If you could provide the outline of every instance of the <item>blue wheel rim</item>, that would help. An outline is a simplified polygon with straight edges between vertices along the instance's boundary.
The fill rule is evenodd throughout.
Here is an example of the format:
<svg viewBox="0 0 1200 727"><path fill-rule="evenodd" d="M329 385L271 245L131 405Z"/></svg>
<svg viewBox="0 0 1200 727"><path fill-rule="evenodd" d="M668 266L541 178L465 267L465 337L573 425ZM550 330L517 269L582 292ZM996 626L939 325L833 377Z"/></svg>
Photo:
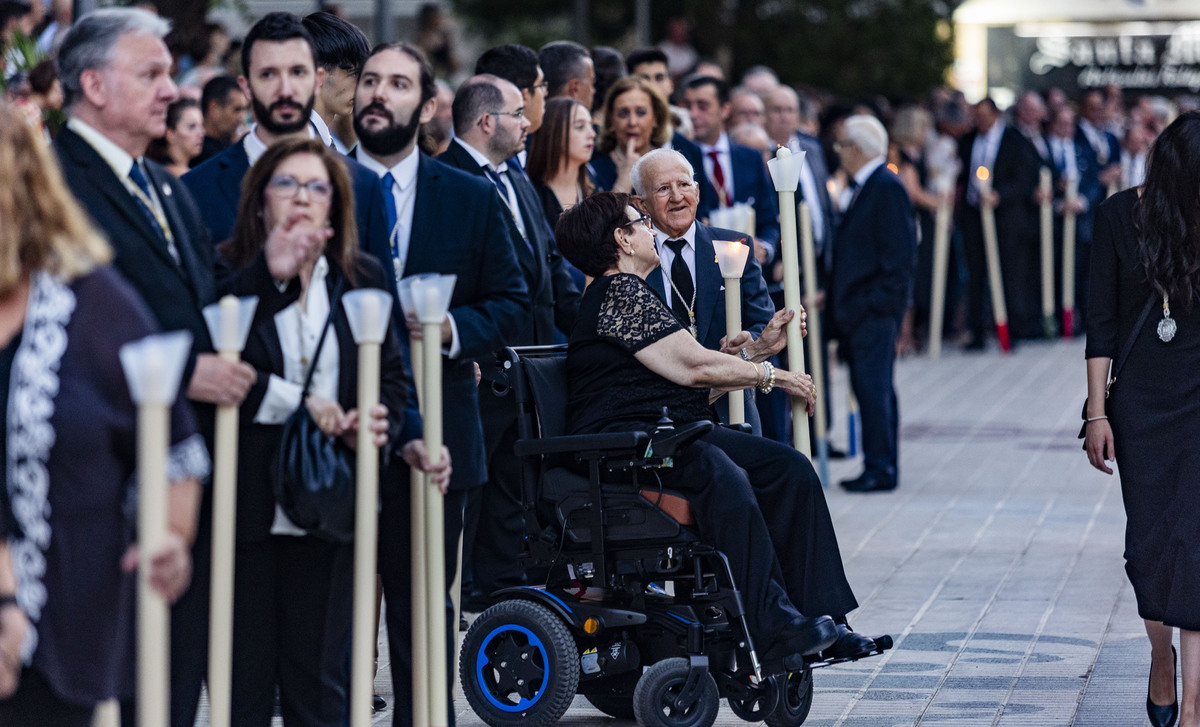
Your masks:
<svg viewBox="0 0 1200 727"><path fill-rule="evenodd" d="M546 690L549 680L549 661L546 648L540 639L530 629L514 624L505 624L494 629L485 636L477 652L475 668L477 681L480 691L492 706L504 712L515 713L527 710L538 702ZM491 679L485 676L485 670L496 668L491 666L488 654L488 647L499 637L504 636L515 637L517 633L524 636L528 646L540 654L542 666L541 684L532 698L521 697L517 703L502 701L496 697Z"/></svg>

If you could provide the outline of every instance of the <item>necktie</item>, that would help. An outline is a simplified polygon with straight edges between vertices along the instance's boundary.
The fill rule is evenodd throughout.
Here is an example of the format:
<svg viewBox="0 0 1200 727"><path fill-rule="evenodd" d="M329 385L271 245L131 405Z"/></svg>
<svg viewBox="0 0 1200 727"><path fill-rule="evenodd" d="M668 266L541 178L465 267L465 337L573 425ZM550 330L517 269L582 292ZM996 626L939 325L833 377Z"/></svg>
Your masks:
<svg viewBox="0 0 1200 727"><path fill-rule="evenodd" d="M394 191L395 179L389 171L382 179L385 191L385 200L388 222L389 234L393 234L398 220L398 214Z"/></svg>
<svg viewBox="0 0 1200 727"><path fill-rule="evenodd" d="M683 249L688 245L685 239L667 240L666 245L673 251L674 255L670 273L673 291L672 301L672 309L678 319L687 326L689 331L696 337L696 330L694 310L695 289L690 269L682 254Z"/></svg>
<svg viewBox="0 0 1200 727"><path fill-rule="evenodd" d="M521 216L520 206L514 207L513 202L509 195L509 188L504 184L503 177L507 177L515 192L516 184L507 170L500 172L490 167L484 167L485 172L497 189L502 200L512 216L517 229L528 249L532 252L533 248L525 228L525 223Z"/></svg>
<svg viewBox="0 0 1200 727"><path fill-rule="evenodd" d="M725 176L719 158L719 151L713 150L707 153L712 162L713 168L713 176L717 192L721 206L728 206L728 197Z"/></svg>
<svg viewBox="0 0 1200 727"><path fill-rule="evenodd" d="M137 192L133 195L139 207L147 217L152 227L177 263L180 261L169 233L166 220L161 218L154 208L149 183L140 166L135 160L129 173L129 178L136 186Z"/></svg>

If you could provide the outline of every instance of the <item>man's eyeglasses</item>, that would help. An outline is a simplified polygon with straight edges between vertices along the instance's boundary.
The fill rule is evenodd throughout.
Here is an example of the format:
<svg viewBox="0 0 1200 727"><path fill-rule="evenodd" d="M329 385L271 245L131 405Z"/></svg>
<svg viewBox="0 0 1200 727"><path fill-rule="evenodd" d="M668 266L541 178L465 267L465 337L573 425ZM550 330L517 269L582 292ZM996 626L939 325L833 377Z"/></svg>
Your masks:
<svg viewBox="0 0 1200 727"><path fill-rule="evenodd" d="M270 180L269 187L274 193L283 198L290 199L295 197L300 189L304 189L312 200L323 202L327 202L331 199L333 190L331 184L325 180L314 179L302 184L295 178L289 175L275 176Z"/></svg>
<svg viewBox="0 0 1200 727"><path fill-rule="evenodd" d="M496 116L507 116L518 120L525 118L525 110L523 106L513 111L503 112L487 112L491 115Z"/></svg>

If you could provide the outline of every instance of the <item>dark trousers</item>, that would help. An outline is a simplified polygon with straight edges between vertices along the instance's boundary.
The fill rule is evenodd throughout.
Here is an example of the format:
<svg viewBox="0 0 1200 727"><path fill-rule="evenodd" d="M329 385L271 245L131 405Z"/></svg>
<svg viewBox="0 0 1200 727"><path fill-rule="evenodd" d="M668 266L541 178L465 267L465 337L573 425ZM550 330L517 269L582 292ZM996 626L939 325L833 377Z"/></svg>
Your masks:
<svg viewBox="0 0 1200 727"><path fill-rule="evenodd" d="M412 675L414 668L427 669L427 664L413 664L411 628L411 582L410 497L407 468L397 468L403 475L405 484L382 494L379 535L379 571L383 583L394 694L393 727L411 727L413 720ZM459 538L462 532L467 490L452 490L445 497L445 529L444 552L446 567L447 681L448 685L452 683L453 655L457 642L458 624L453 621L453 609L449 596L449 589L455 576ZM454 712L448 691L447 696L450 727L454 725Z"/></svg>
<svg viewBox="0 0 1200 727"><path fill-rule="evenodd" d="M1042 331L1040 280L1040 251L1038 238L1017 230L998 229L998 243L1002 282L1010 331L1013 337L1021 338L1041 337ZM966 207L959 217L968 272L967 325L973 337L984 337L985 302L990 299L989 280L983 236L981 213L977 207Z"/></svg>
<svg viewBox="0 0 1200 727"><path fill-rule="evenodd" d="M192 547L192 576L188 591L171 607L171 677L170 686L171 698L170 715L172 727L191 727L195 724L202 683L207 677L211 564L211 488L205 488L205 495L202 502L195 541Z"/></svg>
<svg viewBox="0 0 1200 727"><path fill-rule="evenodd" d="M692 504L702 539L725 553L744 602L751 632L764 646L799 612L807 616L831 615L840 618L858 606L846 579L833 526L819 480L808 459L791 447L759 437L719 427L692 444L676 460L676 468L661 471L664 486L684 493Z"/></svg>
<svg viewBox="0 0 1200 727"><path fill-rule="evenodd" d="M265 541L239 542L236 550L234 616L232 724L241 727L267 727L271 723L277 685L285 724L291 727L341 727L348 715L349 676L346 670L352 615L353 545L329 543L311 536L276 535Z"/></svg>
<svg viewBox="0 0 1200 727"><path fill-rule="evenodd" d="M504 431L496 435L488 463L488 481L483 487L468 490L464 531L464 563L463 588L464 600L486 601L489 595L500 589L525 585L525 574L518 561L524 550L524 513L522 507L520 461L512 451L518 435L513 421ZM494 434L487 431L485 419L485 434L491 442Z"/></svg>
<svg viewBox="0 0 1200 727"><path fill-rule="evenodd" d="M985 315L984 308L987 297L989 283L980 212L977 207L965 206L958 222L962 233L963 249L967 271L967 297L966 326L972 337L983 338L985 334Z"/></svg>
<svg viewBox="0 0 1200 727"><path fill-rule="evenodd" d="M860 409L865 471L896 480L898 473L898 402L894 387L895 344L898 328L897 319L888 317L873 317L865 319L850 331L843 331L842 346L839 352L849 365L851 384Z"/></svg>
<svg viewBox="0 0 1200 727"><path fill-rule="evenodd" d="M22 671L18 689L10 698L0 701L0 726L9 727L90 727L96 705L79 705L62 700L39 672L27 666Z"/></svg>

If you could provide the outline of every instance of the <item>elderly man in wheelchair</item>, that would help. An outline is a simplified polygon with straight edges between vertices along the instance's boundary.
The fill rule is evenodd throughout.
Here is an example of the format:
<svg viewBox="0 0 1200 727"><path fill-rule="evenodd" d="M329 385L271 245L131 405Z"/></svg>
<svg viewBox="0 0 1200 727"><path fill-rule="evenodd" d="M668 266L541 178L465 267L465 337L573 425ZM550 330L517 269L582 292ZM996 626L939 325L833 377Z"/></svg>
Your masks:
<svg viewBox="0 0 1200 727"><path fill-rule="evenodd" d="M890 637L869 638L851 630L845 616L858 606L844 573L829 511L817 476L805 456L784 445L717 424L710 402L727 391L777 386L814 406L815 390L810 377L770 367L768 335L746 347L749 359L704 349L679 322L644 279L659 263L650 223L624 194L599 193L563 213L556 231L562 255L594 280L586 290L564 361L560 350L514 352L506 365L519 413L517 453L523 463L527 566L546 574L545 587L510 589L475 621L464 640L460 669L464 690L475 712L492 726L545 725L560 718L577 692L606 714L635 719L645 727L711 727L722 696L739 717L779 727L796 727L805 721L812 698L811 668L872 656L892 646Z"/></svg>

